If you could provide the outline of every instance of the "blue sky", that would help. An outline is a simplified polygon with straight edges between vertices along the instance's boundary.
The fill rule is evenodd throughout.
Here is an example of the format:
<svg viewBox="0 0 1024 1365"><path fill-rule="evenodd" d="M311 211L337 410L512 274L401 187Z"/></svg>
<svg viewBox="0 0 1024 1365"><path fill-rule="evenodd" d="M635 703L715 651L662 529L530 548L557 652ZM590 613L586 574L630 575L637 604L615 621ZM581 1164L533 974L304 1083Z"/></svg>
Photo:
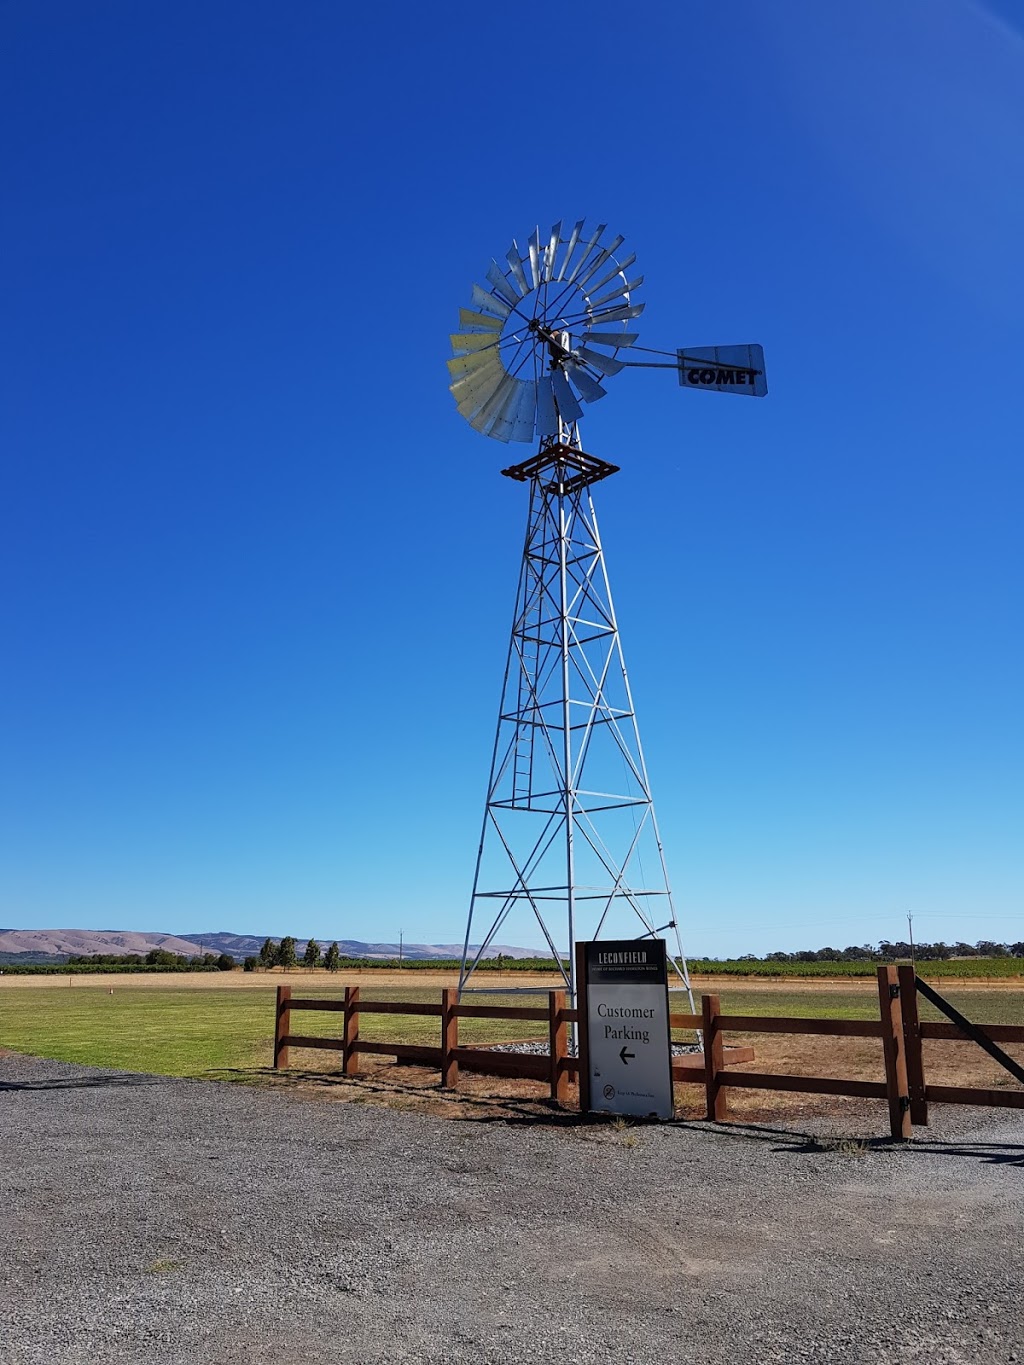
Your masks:
<svg viewBox="0 0 1024 1365"><path fill-rule="evenodd" d="M1024 937L1024 766L1021 521L1024 329L1024 40L1016 7L959 0L611 5L520 14L482 4L27 3L0 6L3 500L0 711L0 923L8 927L109 927L453 941L463 932L526 509L524 489L498 477L510 449L475 433L453 410L444 360L472 279L534 225L587 216L625 233L646 277L641 344L659 347L757 341L766 348L771 395L757 404L680 391L669 371L625 372L583 423L585 446L623 469L596 492L622 633L688 950L729 953L901 937L910 911L920 938Z"/></svg>

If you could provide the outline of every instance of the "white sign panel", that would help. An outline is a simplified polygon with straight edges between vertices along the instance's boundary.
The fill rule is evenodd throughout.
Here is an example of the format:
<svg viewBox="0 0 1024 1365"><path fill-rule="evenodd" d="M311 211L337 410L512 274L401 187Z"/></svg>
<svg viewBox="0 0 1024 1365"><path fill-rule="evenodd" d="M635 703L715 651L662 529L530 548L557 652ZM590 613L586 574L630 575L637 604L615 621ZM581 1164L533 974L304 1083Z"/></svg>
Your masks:
<svg viewBox="0 0 1024 1365"><path fill-rule="evenodd" d="M590 1110L639 1116L672 1117L673 1107L667 966L664 940L597 941L585 945L586 978L585 982Z"/></svg>

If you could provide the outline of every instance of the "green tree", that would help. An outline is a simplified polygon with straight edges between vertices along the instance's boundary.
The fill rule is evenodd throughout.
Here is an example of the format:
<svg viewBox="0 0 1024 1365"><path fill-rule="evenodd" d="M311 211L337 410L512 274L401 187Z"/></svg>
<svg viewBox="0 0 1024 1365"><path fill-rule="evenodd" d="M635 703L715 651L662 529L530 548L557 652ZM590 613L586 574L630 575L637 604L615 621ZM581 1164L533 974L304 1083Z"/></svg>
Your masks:
<svg viewBox="0 0 1024 1365"><path fill-rule="evenodd" d="M274 966L277 960L277 946L270 938L266 938L262 946L259 955L259 960L260 964L263 968L268 969Z"/></svg>
<svg viewBox="0 0 1024 1365"><path fill-rule="evenodd" d="M153 966L171 967L179 965L179 957L165 949L152 949L146 955L146 964Z"/></svg>
<svg viewBox="0 0 1024 1365"><path fill-rule="evenodd" d="M1009 952L1006 945L992 941L981 940L976 945L978 956L991 958L1008 956Z"/></svg>
<svg viewBox="0 0 1024 1365"><path fill-rule="evenodd" d="M296 947L296 939L292 936L284 936L278 946L276 953L276 964L287 969L295 966L297 962Z"/></svg>
<svg viewBox="0 0 1024 1365"><path fill-rule="evenodd" d="M248 956L244 959L243 968L245 972L253 972L260 963L260 959L255 956Z"/></svg>
<svg viewBox="0 0 1024 1365"><path fill-rule="evenodd" d="M335 940L327 949L324 961L324 965L329 971L334 972L338 971L340 954L337 942Z"/></svg>
<svg viewBox="0 0 1024 1365"><path fill-rule="evenodd" d="M228 971L233 970L236 964L233 956L228 954L220 954L216 960L216 965L219 971Z"/></svg>
<svg viewBox="0 0 1024 1365"><path fill-rule="evenodd" d="M303 962L304 966L310 969L317 967L319 963L321 955L321 950L319 945L315 939L310 938L306 946L303 958Z"/></svg>

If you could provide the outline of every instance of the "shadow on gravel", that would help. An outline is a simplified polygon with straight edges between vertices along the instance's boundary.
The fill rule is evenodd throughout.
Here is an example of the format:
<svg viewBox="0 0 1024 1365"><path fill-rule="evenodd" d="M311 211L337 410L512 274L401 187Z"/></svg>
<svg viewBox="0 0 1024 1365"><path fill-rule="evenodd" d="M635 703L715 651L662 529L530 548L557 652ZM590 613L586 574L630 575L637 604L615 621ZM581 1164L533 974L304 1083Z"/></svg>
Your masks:
<svg viewBox="0 0 1024 1365"><path fill-rule="evenodd" d="M114 1074L107 1076L94 1076L70 1078L54 1078L40 1081L22 1082L0 1080L0 1091L37 1091L70 1090L85 1088L120 1087L134 1088L160 1084L165 1078L153 1076L130 1074Z"/></svg>
<svg viewBox="0 0 1024 1365"><path fill-rule="evenodd" d="M853 1158L873 1153L898 1153L904 1156L936 1156L967 1157L989 1164L1003 1164L1024 1167L1024 1143L998 1143L967 1139L948 1141L915 1137L908 1143L895 1142L889 1137L860 1137L854 1138L824 1137L775 1126L734 1123L719 1126L703 1122L676 1123L672 1126L713 1132L717 1137L736 1140L769 1142L773 1144L773 1151L781 1155L804 1155L816 1153L834 1153Z"/></svg>
<svg viewBox="0 0 1024 1365"><path fill-rule="evenodd" d="M944 1143L915 1140L909 1150L918 1150L930 1156L972 1157L987 1164L1010 1165L1024 1168L1024 1144L990 1143L965 1141Z"/></svg>
<svg viewBox="0 0 1024 1365"><path fill-rule="evenodd" d="M826 1136L790 1127L739 1121L717 1124L698 1118L677 1117L670 1122L596 1114L582 1114L576 1109L562 1109L546 1098L471 1093L464 1090L446 1090L439 1085L407 1087L378 1079L369 1071L353 1077L319 1071L276 1071L270 1067L211 1069L208 1078L272 1088L307 1096L343 1091L345 1102L360 1105L378 1103L397 1112L429 1112L472 1123L583 1132L618 1132L655 1128L705 1133L717 1140L769 1144L773 1153L783 1156L833 1154L849 1160L880 1153L968 1158L987 1163L1024 1167L1024 1144L914 1137L910 1143L897 1143L883 1136Z"/></svg>

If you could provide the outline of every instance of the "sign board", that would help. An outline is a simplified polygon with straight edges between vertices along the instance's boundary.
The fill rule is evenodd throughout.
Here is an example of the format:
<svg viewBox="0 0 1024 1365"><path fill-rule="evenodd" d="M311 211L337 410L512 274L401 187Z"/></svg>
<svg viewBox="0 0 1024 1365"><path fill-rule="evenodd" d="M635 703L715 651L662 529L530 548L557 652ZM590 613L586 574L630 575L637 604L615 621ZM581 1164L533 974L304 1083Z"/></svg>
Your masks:
<svg viewBox="0 0 1024 1365"><path fill-rule="evenodd" d="M667 960L664 939L612 940L580 944L582 1048L581 1059L584 1107L593 1111L639 1116L672 1117L673 1111Z"/></svg>
<svg viewBox="0 0 1024 1365"><path fill-rule="evenodd" d="M760 397L768 393L763 349L759 344L681 349L677 350L680 385L689 388L706 389L740 395Z"/></svg>

